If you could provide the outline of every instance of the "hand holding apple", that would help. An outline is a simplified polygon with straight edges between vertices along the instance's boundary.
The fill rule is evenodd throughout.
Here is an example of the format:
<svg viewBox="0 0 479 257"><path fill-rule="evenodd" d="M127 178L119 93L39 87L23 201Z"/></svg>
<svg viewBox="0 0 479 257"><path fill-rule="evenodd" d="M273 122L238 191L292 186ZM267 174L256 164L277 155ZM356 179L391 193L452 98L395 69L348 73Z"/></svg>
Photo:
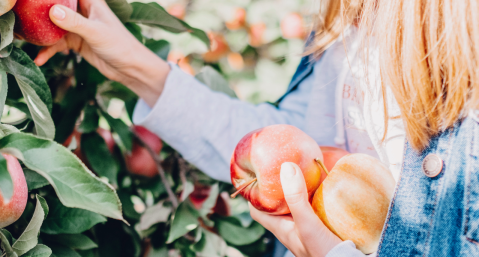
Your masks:
<svg viewBox="0 0 479 257"><path fill-rule="evenodd" d="M18 160L14 157L10 155L6 154L2 154L7 162L7 168L12 179L13 183L13 194L10 200L6 202L2 195L0 190L0 228L5 227L13 223L20 218L25 209L28 197L28 190L24 173Z"/></svg>
<svg viewBox="0 0 479 257"><path fill-rule="evenodd" d="M304 179L303 174L297 165L292 163L284 163L281 167L281 173L280 173L282 189L284 192L285 199L291 211L291 215L276 216L267 214L256 209L250 205L250 210L252 218L261 224L275 235L295 256L308 257L320 257L325 256L337 245L342 241L328 229L315 214L309 201L309 196Z"/></svg>
<svg viewBox="0 0 479 257"><path fill-rule="evenodd" d="M386 166L376 159L366 154L350 154L340 159L320 186L313 197L312 207L318 216L330 230L343 240L350 240L354 242L357 248L367 255L377 250L384 223L385 223L389 205L394 193L396 183L391 173Z"/></svg>
<svg viewBox="0 0 479 257"><path fill-rule="evenodd" d="M49 10L50 18L54 24L63 29L70 32L54 45L43 48L35 59L35 63L40 66L46 63L55 53L71 49L78 53L93 66L97 68L101 73L110 79L121 83L127 86L145 101L148 105L153 106L161 94L167 76L170 70L169 65L138 41L125 27L110 9L105 1L89 0L79 0L79 7L80 14L67 7L57 4Z"/></svg>
<svg viewBox="0 0 479 257"><path fill-rule="evenodd" d="M272 125L249 133L241 139L236 148L232 157L230 166L232 183L241 195L247 199L257 209L261 211L276 215L280 215L290 213L289 209L285 201L280 179L280 173L281 165L286 162L292 162L298 164L302 171L305 178L308 193L311 197L326 175L315 161L315 159L323 159L320 148L314 140L298 128L288 125Z"/></svg>

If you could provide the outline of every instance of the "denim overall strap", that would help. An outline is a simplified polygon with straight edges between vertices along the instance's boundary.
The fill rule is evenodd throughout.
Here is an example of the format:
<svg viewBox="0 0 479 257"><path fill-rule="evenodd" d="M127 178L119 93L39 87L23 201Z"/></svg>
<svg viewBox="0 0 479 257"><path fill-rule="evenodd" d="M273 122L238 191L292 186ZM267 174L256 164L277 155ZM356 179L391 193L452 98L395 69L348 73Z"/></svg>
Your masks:
<svg viewBox="0 0 479 257"><path fill-rule="evenodd" d="M458 122L454 128L448 130L432 140L429 147L421 153L416 152L407 143L401 176L397 187L395 195L391 204L378 251L378 256L479 256L479 245L467 238L467 228L472 228L474 233L478 233L479 211L479 181L478 158L474 159L472 149L479 146L479 127L477 122L470 118L466 118L463 122ZM431 153L438 155L444 162L442 172L434 178L427 177L422 170L422 163L424 158ZM468 217L475 217L468 227ZM473 192L469 193L469 185L472 185ZM469 198L472 193L476 194L474 198ZM479 154L476 150L475 155Z"/></svg>
<svg viewBox="0 0 479 257"><path fill-rule="evenodd" d="M299 84L307 77L313 72L313 68L315 63L313 58L311 54L302 58L300 63L290 83L286 92L276 103L277 104L278 104L291 92L298 88Z"/></svg>
<svg viewBox="0 0 479 257"><path fill-rule="evenodd" d="M302 58L300 63L287 89L285 94L275 103L276 105L280 103L289 93L297 89L301 82L313 72L313 69L315 62L313 55L311 54L312 55L305 56ZM314 36L314 31L313 31L308 38L305 45L308 46L313 42Z"/></svg>

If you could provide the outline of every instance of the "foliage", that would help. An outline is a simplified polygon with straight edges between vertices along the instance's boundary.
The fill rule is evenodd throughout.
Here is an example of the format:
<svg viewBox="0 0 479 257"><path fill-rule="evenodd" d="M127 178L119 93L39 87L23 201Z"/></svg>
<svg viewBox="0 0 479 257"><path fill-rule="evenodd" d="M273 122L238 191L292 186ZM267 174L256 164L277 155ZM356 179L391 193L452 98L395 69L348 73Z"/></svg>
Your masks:
<svg viewBox="0 0 479 257"><path fill-rule="evenodd" d="M41 48L13 38L14 14L10 12L0 17L0 115L3 115L0 126L0 152L12 154L21 161L27 181L30 197L23 215L17 222L0 230L0 256L106 256L239 256L243 255L256 256L267 250L269 237L261 226L250 219L246 202L241 198L232 200L225 197L233 188L229 185L212 180L188 163L169 146L165 146L160 155L155 157L159 162L159 176L149 179L131 174L126 167L124 158L138 138L131 129L131 114L138 97L122 84L108 80L93 67L75 53L57 54L46 64L39 68L31 61ZM190 35L209 47L209 38L206 33L171 15L157 3L129 3L124 0L106 0L110 7L135 37L161 58L166 59L173 45L165 40L156 40L152 35L159 31ZM222 76L226 72L214 63L209 64L196 77L214 90L221 91L233 97L237 96ZM6 198L12 195L12 182L6 167L4 158L0 157L0 190ZM98 127L112 132L115 142L113 152L99 133ZM199 188L205 188L208 192L199 206L192 198ZM232 210L228 213L216 210L219 201L225 201ZM78 140L74 137L75 133L82 133ZM198 53L193 58L202 58Z"/></svg>

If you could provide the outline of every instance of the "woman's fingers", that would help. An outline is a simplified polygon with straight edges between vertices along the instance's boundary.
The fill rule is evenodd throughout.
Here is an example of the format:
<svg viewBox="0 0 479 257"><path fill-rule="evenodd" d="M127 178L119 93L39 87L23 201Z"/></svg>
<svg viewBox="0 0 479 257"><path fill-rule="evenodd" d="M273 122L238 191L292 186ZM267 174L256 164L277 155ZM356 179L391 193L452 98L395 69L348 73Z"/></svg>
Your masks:
<svg viewBox="0 0 479 257"><path fill-rule="evenodd" d="M291 212L298 235L307 252L311 253L315 253L319 256L324 256L335 246L342 241L336 236L325 226L314 212L310 203L306 185L302 172L297 164L291 163L284 163L281 167L280 177L285 199ZM321 242L320 246L317 242Z"/></svg>
<svg viewBox="0 0 479 257"><path fill-rule="evenodd" d="M302 172L299 167L293 163L288 162L282 164L281 169L280 178L285 198L294 220L314 220L319 219L314 212L309 201L309 197L305 181ZM307 223L301 223L300 226L303 225L309 229Z"/></svg>
<svg viewBox="0 0 479 257"><path fill-rule="evenodd" d="M250 213L253 219L260 223L264 227L276 236L277 239L285 245L293 252L298 256L304 255L298 253L304 253L305 251L304 247L299 238L295 230L295 223L290 215L276 216L267 214L256 209L249 203Z"/></svg>
<svg viewBox="0 0 479 257"><path fill-rule="evenodd" d="M50 19L59 27L67 31L75 33L83 37L92 37L96 36L96 31L95 22L86 18L80 14L67 7L60 5L54 5L50 10Z"/></svg>

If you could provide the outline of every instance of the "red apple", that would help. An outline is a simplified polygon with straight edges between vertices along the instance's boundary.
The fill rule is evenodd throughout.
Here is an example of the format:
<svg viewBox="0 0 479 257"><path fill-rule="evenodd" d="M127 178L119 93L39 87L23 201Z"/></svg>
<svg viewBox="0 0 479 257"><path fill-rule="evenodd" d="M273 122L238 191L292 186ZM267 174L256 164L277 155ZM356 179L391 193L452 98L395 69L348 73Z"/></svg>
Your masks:
<svg viewBox="0 0 479 257"><path fill-rule="evenodd" d="M193 192L188 196L195 209L200 210L204 203L210 195L211 191L211 186L199 184L195 184ZM227 192L223 192L218 195L216 203L212 210L214 214L215 213L224 216L231 216L231 207L229 201L230 197Z"/></svg>
<svg viewBox="0 0 479 257"><path fill-rule="evenodd" d="M224 216L230 216L232 211L231 209L230 200L231 199L229 194L226 192L221 192L218 196L217 201L213 209L213 212L219 215Z"/></svg>
<svg viewBox="0 0 479 257"><path fill-rule="evenodd" d="M280 173L281 165L286 162L292 162L297 164L301 168L307 185L308 193L312 196L326 175L315 160L317 159L323 160L323 156L319 147L315 141L305 133L296 127L288 125L273 125L250 132L240 140L233 154L230 167L232 183L236 189L246 188L239 190L242 196L249 201L257 209L261 211L276 215L291 213L285 201L280 179Z"/></svg>
<svg viewBox="0 0 479 257"><path fill-rule="evenodd" d="M125 161L127 168L131 173L151 178L157 176L158 172L157 165L155 161L148 151L137 142L134 141L131 154L125 154ZM163 145L161 139L156 135L145 128L141 126L134 126L133 129L134 133L152 149L156 154L160 153Z"/></svg>
<svg viewBox="0 0 479 257"><path fill-rule="evenodd" d="M175 3L168 7L168 9L167 9L169 14L179 19L184 19L186 13L186 9L184 5L183 4Z"/></svg>
<svg viewBox="0 0 479 257"><path fill-rule="evenodd" d="M240 71L244 68L244 60L241 54L239 53L232 52L228 54L227 59L229 65L233 70Z"/></svg>
<svg viewBox="0 0 479 257"><path fill-rule="evenodd" d="M259 47L264 44L264 40L263 36L266 30L266 25L263 23L258 23L250 26L248 33L249 35L249 44L253 47Z"/></svg>
<svg viewBox="0 0 479 257"><path fill-rule="evenodd" d="M1 16L11 10L17 1L18 0L2 0L2 2L0 4L0 16Z"/></svg>
<svg viewBox="0 0 479 257"><path fill-rule="evenodd" d="M237 8L236 10L235 8L233 19L225 23L226 27L231 30L237 30L244 27L246 23L246 10L242 8Z"/></svg>
<svg viewBox="0 0 479 257"><path fill-rule="evenodd" d="M340 159L320 186L313 197L312 206L317 215L330 230L343 240L350 240L354 242L357 248L367 255L377 250L384 223L387 215L390 202L393 196L396 184L394 179L388 168L375 158L365 154L349 154Z"/></svg>
<svg viewBox="0 0 479 257"><path fill-rule="evenodd" d="M89 166L88 162L82 151L81 146L81 137L82 133L75 129L72 133L65 141L62 146L68 147L71 143L72 139L75 138L77 146L75 150L73 152L80 160L88 166ZM104 139L107 146L110 152L113 153L115 145L115 142L112 135L110 131L102 128L98 128L97 133Z"/></svg>
<svg viewBox="0 0 479 257"><path fill-rule="evenodd" d="M226 41L222 35L216 33L210 32L208 34L210 41L210 50L202 55L205 62L215 62L219 61L222 57L226 56L230 51L230 49Z"/></svg>
<svg viewBox="0 0 479 257"><path fill-rule="evenodd" d="M172 50L174 51L170 51L170 52L167 59L169 61L175 63L185 72L193 76L194 76L196 72L190 64L190 62L189 57L185 57L181 52Z"/></svg>
<svg viewBox="0 0 479 257"><path fill-rule="evenodd" d="M18 0L13 9L16 16L16 20L14 30L16 36L29 42L36 45L45 46L53 45L61 39L67 32L54 24L50 19L49 14L51 7L57 4L63 5L75 11L77 10L77 0Z"/></svg>
<svg viewBox="0 0 479 257"><path fill-rule="evenodd" d="M325 146L320 146L320 148L323 154L325 167L329 170L332 170L336 163L343 157L349 154L349 152L343 149L335 147Z"/></svg>
<svg viewBox="0 0 479 257"><path fill-rule="evenodd" d="M25 209L28 197L28 190L24 173L18 160L14 157L10 155L6 154L2 154L7 162L7 168L12 179L13 183L13 194L11 198L8 202L5 201L0 190L0 228L5 227L13 223L19 219Z"/></svg>
<svg viewBox="0 0 479 257"><path fill-rule="evenodd" d="M194 185L194 190L189 196L191 202L195 208L199 210L208 197L211 191L211 186L207 185L197 184Z"/></svg>
<svg viewBox="0 0 479 257"><path fill-rule="evenodd" d="M303 38L305 34L303 24L303 19L300 14L294 13L292 13L288 15L282 20L280 25L283 37L284 38L288 39L299 38L299 39Z"/></svg>

